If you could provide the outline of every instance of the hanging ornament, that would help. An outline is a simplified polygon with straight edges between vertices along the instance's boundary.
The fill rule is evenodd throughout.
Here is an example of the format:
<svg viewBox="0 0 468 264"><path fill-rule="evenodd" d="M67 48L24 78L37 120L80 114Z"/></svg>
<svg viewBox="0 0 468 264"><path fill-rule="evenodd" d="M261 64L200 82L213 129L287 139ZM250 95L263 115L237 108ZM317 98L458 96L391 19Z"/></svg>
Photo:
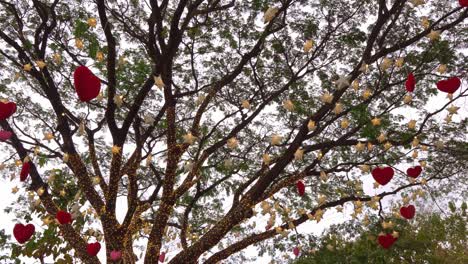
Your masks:
<svg viewBox="0 0 468 264"><path fill-rule="evenodd" d="M402 68L404 64L404 58L401 57L395 60L395 66L398 68Z"/></svg>
<svg viewBox="0 0 468 264"><path fill-rule="evenodd" d="M386 58L384 58L379 66L380 66L380 68L384 71L385 71L391 67L393 63L392 59Z"/></svg>
<svg viewBox="0 0 468 264"><path fill-rule="evenodd" d="M115 155L120 153L122 147L115 145L111 148L111 153Z"/></svg>
<svg viewBox="0 0 468 264"><path fill-rule="evenodd" d="M447 67L446 64L440 64L437 69L437 71L439 74L443 74L447 71Z"/></svg>
<svg viewBox="0 0 468 264"><path fill-rule="evenodd" d="M96 59L98 62L102 62L104 59L104 55L102 51L98 51L96 54Z"/></svg>
<svg viewBox="0 0 468 264"><path fill-rule="evenodd" d="M120 108L123 104L124 100L122 99L124 98L123 95L120 95L116 94L113 99L113 103L114 102L116 106Z"/></svg>
<svg viewBox="0 0 468 264"><path fill-rule="evenodd" d="M340 103L336 103L335 107L333 111L334 111L334 113L338 115L338 114L342 113L343 109L343 105Z"/></svg>
<svg viewBox="0 0 468 264"><path fill-rule="evenodd" d="M459 0L459 3L461 7L468 7L468 0Z"/></svg>
<svg viewBox="0 0 468 264"><path fill-rule="evenodd" d="M426 30L430 27L430 22L428 18L424 16L423 18L422 16L421 23L422 27Z"/></svg>
<svg viewBox="0 0 468 264"><path fill-rule="evenodd" d="M412 72L408 74L407 79L405 83L406 90L409 92L413 92L415 88L416 82L416 80Z"/></svg>
<svg viewBox="0 0 468 264"><path fill-rule="evenodd" d="M408 94L407 93L404 97L403 102L406 104L410 104L413 98L412 95Z"/></svg>
<svg viewBox="0 0 468 264"><path fill-rule="evenodd" d="M371 121L372 125L375 126L380 126L381 124L381 119L376 117L374 117Z"/></svg>
<svg viewBox="0 0 468 264"><path fill-rule="evenodd" d="M18 223L14 226L13 230L13 234L18 243L23 244L29 240L31 238L35 231L35 226L32 224L22 225L24 224Z"/></svg>
<svg viewBox="0 0 468 264"><path fill-rule="evenodd" d="M452 115L457 114L459 109L460 109L460 107L456 107L456 106L452 104L451 106L447 108L447 111Z"/></svg>
<svg viewBox="0 0 468 264"><path fill-rule="evenodd" d="M412 130L414 130L416 126L416 120L410 120L407 125L408 125L408 128Z"/></svg>
<svg viewBox="0 0 468 264"><path fill-rule="evenodd" d="M365 63L362 63L359 69L360 72L367 73L369 70L369 65Z"/></svg>
<svg viewBox="0 0 468 264"><path fill-rule="evenodd" d="M457 77L453 77L448 79L439 81L436 84L437 88L441 91L446 93L453 94L461 85L461 80Z"/></svg>
<svg viewBox="0 0 468 264"><path fill-rule="evenodd" d="M98 77L97 77L85 66L80 66L75 69L74 76L74 84L76 92L81 102L87 102L97 97L100 91L101 83Z"/></svg>
<svg viewBox="0 0 468 264"><path fill-rule="evenodd" d="M0 102L0 121L6 120L8 118L13 115L16 111L16 104L13 102Z"/></svg>
<svg viewBox="0 0 468 264"><path fill-rule="evenodd" d="M299 180L296 184L296 188L299 195L299 196L303 196L305 193L305 184L301 181Z"/></svg>
<svg viewBox="0 0 468 264"><path fill-rule="evenodd" d="M420 166L414 166L416 167L408 168L407 171L407 175L412 178L416 178L420 175L422 171L422 167Z"/></svg>
<svg viewBox="0 0 468 264"><path fill-rule="evenodd" d="M61 210L58 210L56 214L56 218L59 223L63 225L64 224L71 224L72 222L72 218L71 214L65 211Z"/></svg>
<svg viewBox="0 0 468 264"><path fill-rule="evenodd" d="M238 142L236 138L234 137L232 137L227 140L227 144L228 148L233 149L237 148L238 146Z"/></svg>
<svg viewBox="0 0 468 264"><path fill-rule="evenodd" d="M54 53L53 56L53 58L52 58L54 62L54 63L59 64L62 62L62 58L60 54L58 53Z"/></svg>
<svg viewBox="0 0 468 264"><path fill-rule="evenodd" d="M161 252L159 256L158 261L163 263L165 260L166 253L165 252Z"/></svg>
<svg viewBox="0 0 468 264"><path fill-rule="evenodd" d="M88 26L92 27L92 28L96 27L97 23L97 22L96 18L90 17L92 18L88 18L87 21Z"/></svg>
<svg viewBox="0 0 468 264"><path fill-rule="evenodd" d="M299 256L300 252L300 248L299 247L295 247L293 250L293 254L297 257Z"/></svg>
<svg viewBox="0 0 468 264"><path fill-rule="evenodd" d="M78 38L76 39L75 40L75 47L80 50L82 50L84 48L84 44L82 40Z"/></svg>
<svg viewBox="0 0 468 264"><path fill-rule="evenodd" d="M271 143L271 145L275 146L281 144L282 138L280 135L275 134L273 135L272 136L270 141Z"/></svg>
<svg viewBox="0 0 468 264"><path fill-rule="evenodd" d="M342 129L345 129L349 127L349 120L347 118L343 118L341 121L340 125Z"/></svg>
<svg viewBox="0 0 468 264"><path fill-rule="evenodd" d="M379 143L383 143L386 139L386 137L385 133L381 132L381 133L377 139Z"/></svg>
<svg viewBox="0 0 468 264"><path fill-rule="evenodd" d="M418 157L418 153L417 150L414 150L412 156L413 159L416 159Z"/></svg>
<svg viewBox="0 0 468 264"><path fill-rule="evenodd" d="M310 40L306 40L306 42L304 44L303 49L305 53L311 52L310 51L312 48L314 44L314 41L309 39Z"/></svg>
<svg viewBox="0 0 468 264"><path fill-rule="evenodd" d="M390 142L386 142L384 145L385 152L386 151L387 151L393 146Z"/></svg>
<svg viewBox="0 0 468 264"><path fill-rule="evenodd" d="M311 131L315 129L316 127L316 125L315 121L311 120L310 119L307 126L309 131Z"/></svg>
<svg viewBox="0 0 468 264"><path fill-rule="evenodd" d="M368 141L367 146L368 151L372 151L374 147L374 146L370 141L369 143Z"/></svg>
<svg viewBox="0 0 468 264"><path fill-rule="evenodd" d="M377 182L382 185L386 185L392 179L394 175L394 171L392 167L387 167L381 168L377 167L373 169L371 173L376 182Z"/></svg>
<svg viewBox="0 0 468 264"><path fill-rule="evenodd" d="M320 176L319 176L322 181L326 182L328 180L328 176L326 172L324 171L320 171Z"/></svg>
<svg viewBox="0 0 468 264"><path fill-rule="evenodd" d="M242 103L242 107L245 109L250 110L251 108L251 106L248 100L243 100Z"/></svg>
<svg viewBox="0 0 468 264"><path fill-rule="evenodd" d="M440 31L438 30L431 30L430 33L429 32L427 36L431 41L435 41L439 39L440 37Z"/></svg>
<svg viewBox="0 0 468 264"><path fill-rule="evenodd" d="M35 61L36 64L40 70L41 70L46 67L46 63L42 60L39 60Z"/></svg>
<svg viewBox="0 0 468 264"><path fill-rule="evenodd" d="M13 133L9 131L4 130L0 130L0 141L5 141L9 139L10 139Z"/></svg>
<svg viewBox="0 0 468 264"><path fill-rule="evenodd" d="M368 165L360 165L359 168L363 173L366 173L370 171L370 166Z"/></svg>
<svg viewBox="0 0 468 264"><path fill-rule="evenodd" d="M264 155L263 153L262 159L264 164L269 165L271 161L271 159L270 155L265 153Z"/></svg>
<svg viewBox="0 0 468 264"><path fill-rule="evenodd" d="M192 133L188 132L190 133L187 133L187 134L183 136L184 143L185 143L190 145L194 143L197 138L198 137L193 136Z"/></svg>
<svg viewBox="0 0 468 264"><path fill-rule="evenodd" d="M155 84L159 89L163 89L165 86L165 85L162 79L161 75L157 75L159 76L154 76L154 80Z"/></svg>
<svg viewBox="0 0 468 264"><path fill-rule="evenodd" d="M115 262L121 259L122 255L121 251L113 250L112 250L110 254L110 256L111 260Z"/></svg>
<svg viewBox="0 0 468 264"><path fill-rule="evenodd" d="M295 107L292 101L288 99L284 101L283 102L283 108L287 110L288 111L293 111Z"/></svg>
<svg viewBox="0 0 468 264"><path fill-rule="evenodd" d="M22 168L20 174L20 181L23 182L26 180L29 175L30 171L30 164L31 166L29 159L26 157L24 162L23 163Z"/></svg>
<svg viewBox="0 0 468 264"><path fill-rule="evenodd" d="M276 15L279 10L277 7L269 7L264 14L263 20L265 24L270 22Z"/></svg>
<svg viewBox="0 0 468 264"><path fill-rule="evenodd" d="M99 242L94 242L96 243L88 243L86 249L87 252L89 256L93 256L93 257L97 255L101 248L101 246Z"/></svg>
<svg viewBox="0 0 468 264"><path fill-rule="evenodd" d="M407 219L411 219L414 218L415 214L415 207L413 205L409 205L406 207L402 207L400 208L400 212L401 216Z"/></svg>
<svg viewBox="0 0 468 264"><path fill-rule="evenodd" d="M294 155L295 160L299 160L297 161L303 160L304 150L302 148L298 148L300 149L297 149Z"/></svg>
<svg viewBox="0 0 468 264"><path fill-rule="evenodd" d="M29 62L27 65L26 63L23 67L23 70L27 72L31 71L33 67L32 66Z"/></svg>
<svg viewBox="0 0 468 264"><path fill-rule="evenodd" d="M322 95L321 96L321 101L324 103L330 103L332 102L334 97L333 96L333 95L327 92Z"/></svg>
<svg viewBox="0 0 468 264"><path fill-rule="evenodd" d="M372 94L372 91L369 89L365 89L362 94L363 99L366 100L370 98Z"/></svg>
<svg viewBox="0 0 468 264"><path fill-rule="evenodd" d="M351 85L354 90L354 91L358 91L359 89L359 82L358 80L354 80Z"/></svg>
<svg viewBox="0 0 468 264"><path fill-rule="evenodd" d="M68 153L64 153L63 156L63 162L66 163L69 161L69 154Z"/></svg>
<svg viewBox="0 0 468 264"><path fill-rule="evenodd" d="M340 75L338 79L338 80L335 81L335 85L336 85L338 90L344 89L345 88L349 86L350 86L349 77L348 77L344 75Z"/></svg>
<svg viewBox="0 0 468 264"><path fill-rule="evenodd" d="M363 143L359 142L355 145L355 148L357 152L361 152L365 149L365 145Z"/></svg>

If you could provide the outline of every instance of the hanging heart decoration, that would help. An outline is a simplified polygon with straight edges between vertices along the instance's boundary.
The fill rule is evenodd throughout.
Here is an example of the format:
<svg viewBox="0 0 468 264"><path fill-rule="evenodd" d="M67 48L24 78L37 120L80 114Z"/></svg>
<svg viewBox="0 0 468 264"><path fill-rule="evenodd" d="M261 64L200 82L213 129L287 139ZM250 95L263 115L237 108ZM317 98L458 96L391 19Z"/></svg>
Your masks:
<svg viewBox="0 0 468 264"><path fill-rule="evenodd" d="M298 255L299 257L300 251L299 247L295 247L293 250L293 254L297 257Z"/></svg>
<svg viewBox="0 0 468 264"><path fill-rule="evenodd" d="M72 222L72 215L66 211L60 210L56 213L56 218L60 224L71 224Z"/></svg>
<svg viewBox="0 0 468 264"><path fill-rule="evenodd" d="M406 90L409 92L413 92L415 88L416 82L416 80L413 74L414 73L409 73L407 77L407 79L405 83Z"/></svg>
<svg viewBox="0 0 468 264"><path fill-rule="evenodd" d="M376 182L377 182L382 185L386 185L392 179L394 175L394 171L392 167L387 167L381 168L377 167L373 169L371 173Z"/></svg>
<svg viewBox="0 0 468 264"><path fill-rule="evenodd" d="M0 130L0 141L5 141L11 138L12 134L12 132L4 130Z"/></svg>
<svg viewBox="0 0 468 264"><path fill-rule="evenodd" d="M22 166L22 168L20 172L20 181L23 182L26 180L30 172L30 162L28 161L29 162L24 162Z"/></svg>
<svg viewBox="0 0 468 264"><path fill-rule="evenodd" d="M16 105L14 102L10 102L4 103L5 102L0 102L0 121L6 120L8 118L16 112Z"/></svg>
<svg viewBox="0 0 468 264"><path fill-rule="evenodd" d="M34 233L35 231L35 226L32 224L22 225L24 224L18 223L14 226L13 230L13 234L16 240L21 244L22 244L29 240Z"/></svg>
<svg viewBox="0 0 468 264"><path fill-rule="evenodd" d="M418 165L419 166L411 167L413 168L408 168L407 171L406 170L408 176L412 178L416 178L420 175L422 171L422 167Z"/></svg>
<svg viewBox="0 0 468 264"><path fill-rule="evenodd" d="M298 181L296 184L297 191L299 195L299 196L303 196L305 193L305 186L303 182L302 181Z"/></svg>
<svg viewBox="0 0 468 264"><path fill-rule="evenodd" d="M88 254L88 255L92 256L96 256L100 250L101 248L101 246L99 242L94 242L96 243L88 243L87 246L86 250Z"/></svg>
<svg viewBox="0 0 468 264"><path fill-rule="evenodd" d="M400 208L400 212L401 216L407 219L411 219L414 218L415 214L415 207L413 205L409 205L406 207L402 207Z"/></svg>
<svg viewBox="0 0 468 264"><path fill-rule="evenodd" d="M461 7L468 7L468 0L459 0L459 3Z"/></svg>
<svg viewBox="0 0 468 264"><path fill-rule="evenodd" d="M461 80L457 77L453 77L446 80L442 80L436 83L437 88L441 91L447 93L453 94L461 85Z"/></svg>
<svg viewBox="0 0 468 264"><path fill-rule="evenodd" d="M397 240L397 238L393 237L392 234L388 234L384 235L379 235L378 238L378 243L385 249L389 249Z"/></svg>
<svg viewBox="0 0 468 264"><path fill-rule="evenodd" d="M122 255L121 251L113 250L112 252L111 250L110 257L112 261L116 261L120 260Z"/></svg>
<svg viewBox="0 0 468 264"><path fill-rule="evenodd" d="M161 252L160 256L159 254L159 260L158 258L159 262L164 262L165 260L166 253L165 252Z"/></svg>
<svg viewBox="0 0 468 264"><path fill-rule="evenodd" d="M84 102L87 102L95 98L99 95L100 91L101 83L98 77L93 74L90 69L85 66L80 66L75 69L74 76L74 84L76 92L80 100Z"/></svg>

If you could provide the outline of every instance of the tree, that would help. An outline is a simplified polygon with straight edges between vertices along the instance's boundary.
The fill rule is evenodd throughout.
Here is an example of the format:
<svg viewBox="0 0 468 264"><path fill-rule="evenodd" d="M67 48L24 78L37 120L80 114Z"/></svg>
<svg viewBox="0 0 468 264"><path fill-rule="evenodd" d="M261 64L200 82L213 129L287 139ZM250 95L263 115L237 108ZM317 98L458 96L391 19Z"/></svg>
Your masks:
<svg viewBox="0 0 468 264"><path fill-rule="evenodd" d="M24 245L15 244L12 256L53 257L58 263L79 259L84 263L98 263L99 240L103 239L108 264L120 258L126 263L156 263L168 254L168 263L214 263L226 259L238 263L247 257L237 253L253 244L273 256L292 249L304 235L290 232L311 218L318 221L325 210L351 202L369 204L371 211L378 207L380 199L394 194L438 187L440 192L462 192L467 185L455 188L452 183L466 181L466 119L456 117L457 103L467 96L466 86L459 89L461 76L466 68L463 45L468 33L463 28L468 13L465 1L432 2L396 0L392 1L260 1L211 0L149 1L0 1L1 92L2 138L6 139L3 169L20 176L26 183L18 188L18 199L7 211L18 216L18 222L25 224L33 219L42 219L44 231L36 228L34 236ZM372 170L379 182L392 186L373 195L363 192L361 179ZM405 171L420 162L424 174L416 179L408 178ZM425 108L430 98L448 92L440 107ZM450 112L443 123L439 122L446 109ZM267 221L267 228L253 225ZM265 242L271 239L278 243L274 246Z"/></svg>
<svg viewBox="0 0 468 264"><path fill-rule="evenodd" d="M361 223L344 224L336 226L325 235L324 243L319 249L296 262L298 264L329 263L467 263L466 249L467 225L466 202L457 210L452 203L450 215L445 215L440 213L428 212L419 214L414 221L410 222L397 218L393 218L399 231L398 243L390 250L381 249L376 242L375 232L381 229L379 218L374 222L368 230L363 229ZM357 237L352 241L343 234L352 235L356 233Z"/></svg>

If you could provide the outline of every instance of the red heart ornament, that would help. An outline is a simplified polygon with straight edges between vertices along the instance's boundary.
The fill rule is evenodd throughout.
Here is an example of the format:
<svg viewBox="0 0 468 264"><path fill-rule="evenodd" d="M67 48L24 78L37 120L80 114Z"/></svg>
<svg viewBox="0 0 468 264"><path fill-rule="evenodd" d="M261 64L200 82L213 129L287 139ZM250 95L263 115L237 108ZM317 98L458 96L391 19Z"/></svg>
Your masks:
<svg viewBox="0 0 468 264"><path fill-rule="evenodd" d="M394 172L393 168L389 167L387 167L381 168L377 167L373 169L371 173L376 182L377 182L382 185L386 185L392 178L394 176Z"/></svg>
<svg viewBox="0 0 468 264"><path fill-rule="evenodd" d="M12 132L3 130L0 130L0 141L5 141L11 138L12 134Z"/></svg>
<svg viewBox="0 0 468 264"><path fill-rule="evenodd" d="M16 104L13 102L3 103L5 102L0 102L0 121L2 121L8 118L16 112Z"/></svg>
<svg viewBox="0 0 468 264"><path fill-rule="evenodd" d="M293 253L296 257L299 256L300 252L300 249L297 247L296 246L293 250Z"/></svg>
<svg viewBox="0 0 468 264"><path fill-rule="evenodd" d="M468 7L468 0L459 0L459 3L461 7Z"/></svg>
<svg viewBox="0 0 468 264"><path fill-rule="evenodd" d="M66 211L60 210L56 213L56 218L60 224L71 224L72 222L72 215Z"/></svg>
<svg viewBox="0 0 468 264"><path fill-rule="evenodd" d="M461 86L461 80L457 77L453 77L446 80L442 80L436 83L437 88L441 91L444 92L452 94L453 93Z"/></svg>
<svg viewBox="0 0 468 264"><path fill-rule="evenodd" d="M379 235L378 238L378 243L385 249L387 249L391 247L397 240L397 238L393 237L392 234L387 234L385 235Z"/></svg>
<svg viewBox="0 0 468 264"><path fill-rule="evenodd" d="M112 252L111 250L110 257L112 261L116 261L120 260L122 255L121 251L113 250Z"/></svg>
<svg viewBox="0 0 468 264"><path fill-rule="evenodd" d="M100 250L101 248L101 246L99 242L94 242L96 243L88 243L86 250L88 254L88 255L92 256L96 256Z"/></svg>
<svg viewBox="0 0 468 264"><path fill-rule="evenodd" d="M415 78L413 74L414 73L409 73L407 79L405 83L406 90L409 92L413 92L415 88L416 82Z"/></svg>
<svg viewBox="0 0 468 264"><path fill-rule="evenodd" d="M23 162L22 168L20 174L20 181L23 182L26 180L30 172L30 162L25 162L24 164Z"/></svg>
<svg viewBox="0 0 468 264"><path fill-rule="evenodd" d="M95 98L99 95L101 84L99 78L94 75L88 67L84 66L80 66L75 69L74 76L74 84L76 92L80 100L84 102L87 102Z"/></svg>
<svg viewBox="0 0 468 264"><path fill-rule="evenodd" d="M22 244L29 240L34 233L35 231L35 227L33 224L29 224L25 225L18 223L17 225L16 223L13 229L13 234L16 240L21 244Z"/></svg>
<svg viewBox="0 0 468 264"><path fill-rule="evenodd" d="M160 256L159 254L159 260L158 258L159 262L164 262L165 261L165 257L166 253L165 252L161 252Z"/></svg>
<svg viewBox="0 0 468 264"><path fill-rule="evenodd" d="M296 184L297 190L299 195L302 196L305 194L305 186L303 182L302 181L298 181Z"/></svg>
<svg viewBox="0 0 468 264"><path fill-rule="evenodd" d="M414 166L416 167L408 168L407 170L407 174L409 177L416 178L420 175L422 171L422 167L420 166Z"/></svg>
<svg viewBox="0 0 468 264"><path fill-rule="evenodd" d="M415 207L413 205L409 205L406 207L402 207L400 208L400 212L401 216L407 219L411 219L414 218L415 214Z"/></svg>

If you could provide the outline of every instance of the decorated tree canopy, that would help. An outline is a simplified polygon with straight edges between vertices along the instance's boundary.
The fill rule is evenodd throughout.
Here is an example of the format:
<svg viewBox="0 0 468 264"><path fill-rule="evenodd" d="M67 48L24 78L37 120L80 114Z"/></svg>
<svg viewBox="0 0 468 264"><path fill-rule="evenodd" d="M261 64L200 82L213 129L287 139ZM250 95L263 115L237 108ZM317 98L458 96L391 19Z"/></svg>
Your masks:
<svg viewBox="0 0 468 264"><path fill-rule="evenodd" d="M443 201L447 195L461 199L466 195L467 152L466 20L468 16L467 1L399 0L384 1L266 0L153 0L141 1L1 0L0 6L0 133L2 178L12 184L11 199L2 203L12 228L0 232L3 250L12 250L8 260L33 259L58 263L285 263L301 256L313 232L336 213L342 221L351 218L368 228L369 219L376 219L381 228L365 229L374 234L373 245L391 253L401 240L392 219L397 214L399 221L413 222L420 212L418 202Z"/></svg>

